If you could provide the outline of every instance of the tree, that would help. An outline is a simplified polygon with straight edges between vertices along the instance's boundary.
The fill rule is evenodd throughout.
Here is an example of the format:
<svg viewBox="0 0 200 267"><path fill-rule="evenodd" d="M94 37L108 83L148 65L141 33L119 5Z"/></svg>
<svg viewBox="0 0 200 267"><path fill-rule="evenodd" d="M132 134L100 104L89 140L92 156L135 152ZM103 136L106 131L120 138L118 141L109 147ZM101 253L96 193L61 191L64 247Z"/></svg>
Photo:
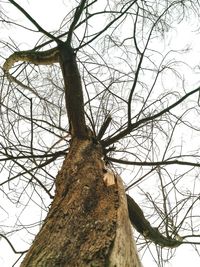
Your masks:
<svg viewBox="0 0 200 267"><path fill-rule="evenodd" d="M195 141L195 135L199 130L199 123L192 118L199 115L199 86L192 88L185 81L183 64L179 59L180 53L190 50L177 51L158 45L158 41L164 43L173 26L198 13L199 1L160 1L156 2L138 1L77 1L63 20L59 29L55 31L48 31L37 22L26 9L13 0L9 0L9 6L17 9L32 24L21 24L5 16L6 3L2 2L1 21L4 26L12 25L41 35L39 41L28 50L23 50L13 39L1 41L3 51L7 54L2 65L1 112L1 169L4 177L0 184L4 195L12 202L27 210L29 202L33 202L46 212L46 218L38 223L41 227L23 261L20 266L141 266L133 240L129 220L138 233L138 247L145 249L151 242L162 248L167 248L171 251L183 244L192 244L197 252L199 243L198 220L199 148L183 146L188 137L185 132L192 134ZM146 197L148 210L144 210L130 195L125 196L125 191L135 187ZM15 251L23 255L23 251L16 251L8 237L9 233L2 227L1 237L5 239ZM124 173L134 177L128 180L128 185L124 188L120 176ZM30 231L19 215L20 226L16 227L14 231L23 230ZM147 181L155 176L153 188L146 191ZM48 209L47 205L46 194L52 202ZM158 258L164 255L158 250ZM59 173L55 174L64 160ZM190 180L183 184L186 177Z"/></svg>

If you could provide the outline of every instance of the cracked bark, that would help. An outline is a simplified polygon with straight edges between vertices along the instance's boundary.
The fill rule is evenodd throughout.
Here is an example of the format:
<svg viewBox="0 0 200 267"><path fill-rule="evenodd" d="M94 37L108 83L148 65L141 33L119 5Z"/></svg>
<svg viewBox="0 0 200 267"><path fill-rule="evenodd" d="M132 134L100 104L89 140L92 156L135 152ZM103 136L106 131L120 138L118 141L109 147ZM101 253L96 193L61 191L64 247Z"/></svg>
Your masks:
<svg viewBox="0 0 200 267"><path fill-rule="evenodd" d="M67 266L92 266L101 267L105 266L114 267L137 267L141 266L138 258L137 251L133 242L126 204L126 197L122 183L120 178L113 175L115 182L111 185L107 185L104 181L105 172L101 149L100 145L96 145L90 139L84 140L75 138L71 145L70 151L66 157L62 167L56 178L56 189L55 196L48 214L40 231L34 241L21 266L22 267L30 267L34 266L49 267L58 266L62 267Z"/></svg>

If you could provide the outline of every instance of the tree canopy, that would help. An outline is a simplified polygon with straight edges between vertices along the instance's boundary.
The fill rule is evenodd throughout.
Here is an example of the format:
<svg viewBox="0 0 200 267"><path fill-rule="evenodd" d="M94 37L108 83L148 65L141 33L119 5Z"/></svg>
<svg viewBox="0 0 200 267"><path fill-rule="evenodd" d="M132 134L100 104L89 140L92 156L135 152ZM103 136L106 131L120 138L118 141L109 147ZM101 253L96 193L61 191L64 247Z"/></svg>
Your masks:
<svg viewBox="0 0 200 267"><path fill-rule="evenodd" d="M199 1L186 0L176 1L172 0L152 1L137 0L109 1L105 0L57 1L57 12L52 12L54 6L46 2L42 20L37 13L34 1L28 2L8 0L0 2L0 20L2 32L0 36L1 87L0 102L0 164L1 212L0 235L11 247L14 252L23 255L30 245L23 241L25 236L31 241L41 225L54 195L55 177L69 148L71 138L69 120L69 114L79 114L80 124L84 122L93 133L96 140L104 147L104 157L109 167L119 173L123 179L126 190L139 205L148 221L166 237L175 239L181 243L179 247L191 245L195 253L199 254L200 237L199 226L199 189L200 145L198 136L200 128L199 117L200 110L199 101L200 86L199 81ZM82 104L75 106L71 98L70 109L77 112L66 112L64 83L60 66L56 60L56 47L63 42L68 42L73 49L78 65L83 90L84 108L79 110ZM138 248L143 261L151 255L157 266L163 266L175 256L176 250L155 245L147 238L135 232ZM79 126L77 132L84 136L85 130ZM53 17L47 16L50 11Z"/></svg>

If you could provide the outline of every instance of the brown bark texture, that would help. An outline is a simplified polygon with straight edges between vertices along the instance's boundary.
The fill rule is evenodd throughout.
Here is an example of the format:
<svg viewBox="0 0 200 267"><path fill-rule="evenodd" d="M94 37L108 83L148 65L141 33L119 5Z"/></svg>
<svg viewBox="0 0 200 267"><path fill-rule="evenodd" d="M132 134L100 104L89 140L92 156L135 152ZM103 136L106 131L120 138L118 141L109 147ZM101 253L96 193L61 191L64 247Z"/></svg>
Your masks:
<svg viewBox="0 0 200 267"><path fill-rule="evenodd" d="M126 198L120 177L116 175L110 170L106 170L102 158L102 154L100 144L92 142L92 139L80 139L74 138L71 143L70 150L64 161L63 165L56 178L56 189L55 196L46 219L45 220L42 227L23 261L21 267L93 267L137 267L141 266L133 240L128 216Z"/></svg>

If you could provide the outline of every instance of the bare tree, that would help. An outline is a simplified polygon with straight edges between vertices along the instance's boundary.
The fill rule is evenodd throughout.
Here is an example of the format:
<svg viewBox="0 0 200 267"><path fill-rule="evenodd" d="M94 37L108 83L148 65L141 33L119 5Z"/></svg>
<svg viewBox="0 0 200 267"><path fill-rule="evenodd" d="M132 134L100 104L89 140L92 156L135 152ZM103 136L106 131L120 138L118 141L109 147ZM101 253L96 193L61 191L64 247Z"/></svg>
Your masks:
<svg viewBox="0 0 200 267"><path fill-rule="evenodd" d="M13 0L2 2L0 15L2 27L19 27L40 37L35 46L24 51L13 38L1 40L2 61L0 102L1 106L0 146L1 178L0 183L2 196L13 205L21 208L13 228L9 228L2 222L0 235L20 257L27 253L20 266L141 266L131 232L129 220L138 233L137 244L141 254L148 249L159 266L164 266L164 262L172 257L176 248L182 245L191 244L197 253L200 242L199 223L199 145L197 137L200 127L198 122L199 108L199 87L188 83L184 73L198 73L198 69L192 69L182 61L184 53L189 52L189 48L179 51L163 45L172 29L190 17L198 24L199 1L127 1L76 1L63 19L60 28L50 32L40 25L23 7ZM23 251L16 248L10 238L18 232L31 238L37 234L30 248ZM6 15L6 8L14 8L20 12L28 22L21 24ZM39 210L38 217L26 218L33 208ZM2 201L1 209L5 215L9 213ZM124 177L124 185L120 177ZM142 194L137 200L138 193Z"/></svg>

